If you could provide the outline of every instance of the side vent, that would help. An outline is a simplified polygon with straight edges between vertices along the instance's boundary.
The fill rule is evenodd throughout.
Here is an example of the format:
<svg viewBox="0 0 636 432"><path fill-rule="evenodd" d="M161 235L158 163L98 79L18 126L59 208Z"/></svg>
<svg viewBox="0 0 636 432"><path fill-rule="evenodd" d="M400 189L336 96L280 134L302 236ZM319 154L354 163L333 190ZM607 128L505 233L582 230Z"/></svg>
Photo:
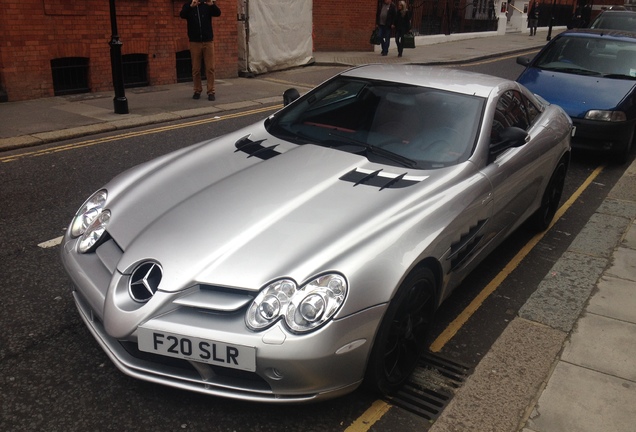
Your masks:
<svg viewBox="0 0 636 432"><path fill-rule="evenodd" d="M462 235L459 240L451 245L451 252L448 258L451 262L451 270L456 268L462 264L473 252L480 242L483 236L481 232L483 227L487 223L487 219L478 221L476 225L470 228L468 232Z"/></svg>
<svg viewBox="0 0 636 432"><path fill-rule="evenodd" d="M407 173L400 174L382 173L382 170L378 170L373 172L365 172L355 169L340 177L340 180L354 183L354 186L365 185L377 187L381 190L386 189L393 189L409 187L422 181L425 177L413 178L407 178Z"/></svg>
<svg viewBox="0 0 636 432"><path fill-rule="evenodd" d="M274 150L278 145L274 145L267 147L262 144L265 140L251 141L248 136L246 136L235 142L236 152L240 151L248 154L248 157L257 157L264 160L266 160L279 155L282 154Z"/></svg>

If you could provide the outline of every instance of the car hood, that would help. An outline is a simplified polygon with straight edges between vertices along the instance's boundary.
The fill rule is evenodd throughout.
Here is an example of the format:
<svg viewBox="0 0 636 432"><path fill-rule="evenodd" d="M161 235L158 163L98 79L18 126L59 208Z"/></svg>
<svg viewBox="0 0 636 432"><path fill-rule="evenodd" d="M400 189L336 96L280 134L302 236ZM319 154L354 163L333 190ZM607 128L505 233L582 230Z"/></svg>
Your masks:
<svg viewBox="0 0 636 432"><path fill-rule="evenodd" d="M618 106L628 93L633 91L636 81L630 80L614 79L541 70L536 68L529 68L516 80L533 92L541 96L550 102L562 107L570 117L583 118L588 110L594 109L609 110L614 109Z"/></svg>
<svg viewBox="0 0 636 432"><path fill-rule="evenodd" d="M163 265L164 273L161 290L176 291L196 283L206 283L257 290L265 283L279 277L308 278L316 272L339 269L329 268L329 262L355 244L372 235L410 203L414 188L427 188L427 175L422 171L373 164L362 156L313 145L294 145L269 136L262 127L259 132L251 135L232 134L218 141L200 145L130 171L107 187L114 195L109 205L112 215L108 231L124 252L118 266L119 272L128 273L141 261L154 260ZM250 149L237 150L244 143L249 143Z"/></svg>

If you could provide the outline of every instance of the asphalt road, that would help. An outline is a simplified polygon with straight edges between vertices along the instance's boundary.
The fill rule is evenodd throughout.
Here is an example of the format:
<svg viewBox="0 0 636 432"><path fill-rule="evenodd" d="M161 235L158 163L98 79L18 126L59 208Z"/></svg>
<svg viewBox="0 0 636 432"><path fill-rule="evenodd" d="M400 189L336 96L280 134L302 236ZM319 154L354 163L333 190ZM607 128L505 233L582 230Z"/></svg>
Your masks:
<svg viewBox="0 0 636 432"><path fill-rule="evenodd" d="M0 234L3 238L0 253L0 304L3 310L0 320L0 431L151 430L155 431L202 430L238 431L340 431L359 420L376 399L362 389L342 398L314 405L285 407L253 404L209 397L143 382L125 376L112 365L82 323L71 298L69 282L61 267L58 247L46 247L42 243L60 236L78 207L86 197L119 172L144 161L200 140L220 135L264 117L260 114L240 116L232 120L201 122L195 126L182 122L140 129L134 137L111 134L49 145L51 152L35 157L20 157L21 151L12 152L17 158L0 165ZM495 292L440 350L441 355L470 366L476 365L558 257L580 230L627 166L606 166L574 204ZM431 344L529 240L532 233L522 228L504 244L468 278L439 311L430 339ZM385 415L371 430L427 430L428 420L395 408ZM566 183L564 202L603 161L593 156L576 153ZM263 78L301 84L316 84L336 72L338 68L304 68L268 75ZM460 67L514 78L521 71L512 59Z"/></svg>

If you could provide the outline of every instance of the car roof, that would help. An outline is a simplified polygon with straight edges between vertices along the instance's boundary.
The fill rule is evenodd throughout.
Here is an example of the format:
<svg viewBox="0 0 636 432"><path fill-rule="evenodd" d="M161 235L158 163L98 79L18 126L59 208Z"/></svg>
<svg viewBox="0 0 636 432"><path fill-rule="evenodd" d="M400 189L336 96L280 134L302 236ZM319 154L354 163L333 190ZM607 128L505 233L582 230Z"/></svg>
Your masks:
<svg viewBox="0 0 636 432"><path fill-rule="evenodd" d="M397 64L392 65L382 64L372 64L358 67L342 72L342 76L362 78L434 88L464 94L487 98L495 88L503 86L509 87L515 84L511 81L501 78L483 74L447 68L430 66Z"/></svg>
<svg viewBox="0 0 636 432"><path fill-rule="evenodd" d="M615 28L628 30L632 27L633 23L636 18L636 12L632 10L605 10L600 13L588 27L591 28L604 29L602 28L610 29ZM636 30L636 25L633 29Z"/></svg>

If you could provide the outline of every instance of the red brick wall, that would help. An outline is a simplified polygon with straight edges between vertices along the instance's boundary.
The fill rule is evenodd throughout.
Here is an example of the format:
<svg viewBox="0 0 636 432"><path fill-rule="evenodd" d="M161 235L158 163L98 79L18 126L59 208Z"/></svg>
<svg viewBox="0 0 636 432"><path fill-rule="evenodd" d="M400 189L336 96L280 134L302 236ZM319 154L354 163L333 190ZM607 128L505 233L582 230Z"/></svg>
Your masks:
<svg viewBox="0 0 636 432"><path fill-rule="evenodd" d="M0 85L6 90L9 101L46 97L54 95L50 60L62 57L89 57L89 85L92 91L112 91L112 75L110 61L110 48L111 30L109 0L2 0L2 12L0 16ZM148 55L148 77L151 85L176 83L176 52L187 49L186 24L178 15L184 0L116 0L118 34L122 43L122 54L142 53ZM215 33L216 69L218 78L236 77L238 73L237 60L236 0L219 1L223 16L212 19Z"/></svg>
<svg viewBox="0 0 636 432"><path fill-rule="evenodd" d="M89 57L89 84L91 91L112 91L112 79L109 41L111 37L109 0L3 0L0 20L0 90L5 90L10 101L54 96L50 60L64 57ZM176 52L188 49L185 21L178 17L184 0L116 0L118 34L122 43L122 54L148 54L148 77L151 86L176 83ZM370 51L374 48L368 42L371 31L375 25L377 0L313 0L314 51ZM237 0L218 0L223 16L213 19L215 38L217 78L229 78L238 76L237 11Z"/></svg>
<svg viewBox="0 0 636 432"><path fill-rule="evenodd" d="M313 0L313 19L314 51L372 51L373 47L369 42L370 35L375 26L377 0L351 0L347 1L337 0Z"/></svg>

